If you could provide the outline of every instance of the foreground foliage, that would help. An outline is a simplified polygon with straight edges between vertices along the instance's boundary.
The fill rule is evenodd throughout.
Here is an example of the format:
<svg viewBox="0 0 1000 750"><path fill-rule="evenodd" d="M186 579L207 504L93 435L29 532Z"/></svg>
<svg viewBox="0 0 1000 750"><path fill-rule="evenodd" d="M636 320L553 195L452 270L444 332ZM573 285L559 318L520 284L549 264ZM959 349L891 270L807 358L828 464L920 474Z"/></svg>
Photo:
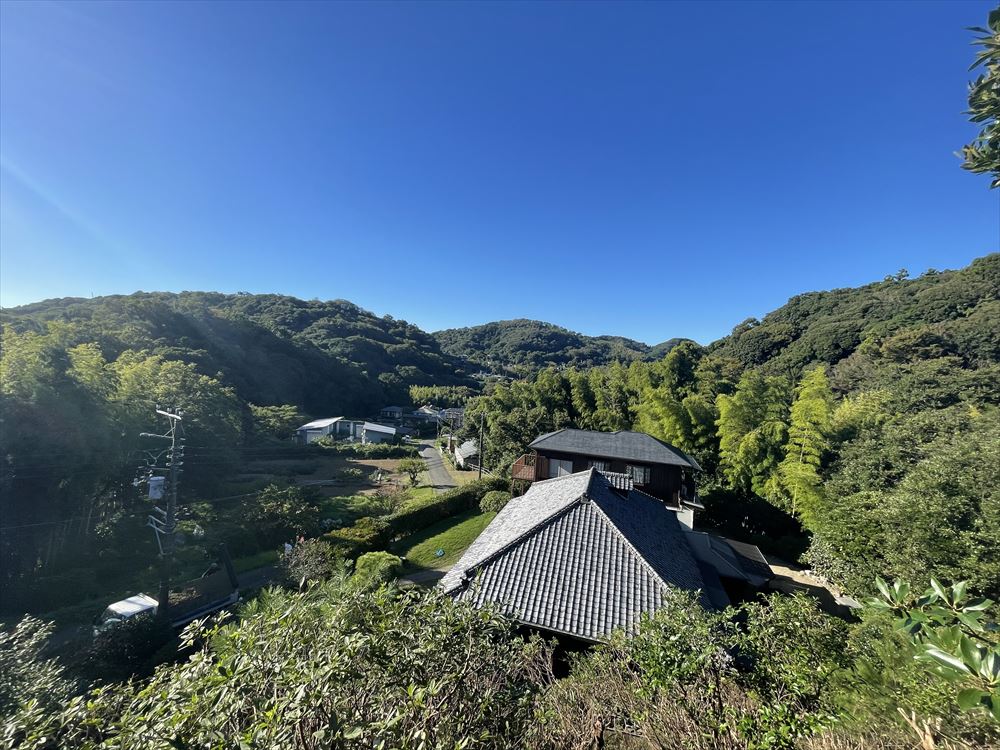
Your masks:
<svg viewBox="0 0 1000 750"><path fill-rule="evenodd" d="M533 717L533 697L547 680L547 653L541 642L514 639L510 622L436 596L404 594L384 588L371 592L355 590L336 580L298 595L271 591L249 605L239 623L228 626L192 626L185 637L203 644L187 663L159 670L147 684L126 683L98 689L84 699L70 699L61 712L51 713L31 701L5 723L2 736L7 745L28 748L122 748L233 747L263 748L416 747L517 747Z"/></svg>
<svg viewBox="0 0 1000 750"><path fill-rule="evenodd" d="M37 748L449 748L665 748L755 750L931 747L980 750L1000 743L1000 726L982 699L970 710L966 683L936 668L956 666L926 648L946 647L951 618L970 616L979 626L975 653L960 644L953 659L989 663L991 605L965 596L965 583L911 598L905 584L894 585L854 626L822 613L810 597L776 595L721 612L707 612L689 592L672 591L669 604L630 635L615 633L608 643L570 654L566 677L553 678L553 650L538 639L521 636L509 619L433 593L404 592L379 584L393 575L400 560L378 552L360 559L352 577L342 565L302 593L272 590L244 607L236 623L195 623L186 632L185 662L160 667L151 677L90 687L83 695L58 662L46 660L41 651L50 629L31 617L0 637L0 747ZM907 636L885 617L890 610L905 615Z"/></svg>

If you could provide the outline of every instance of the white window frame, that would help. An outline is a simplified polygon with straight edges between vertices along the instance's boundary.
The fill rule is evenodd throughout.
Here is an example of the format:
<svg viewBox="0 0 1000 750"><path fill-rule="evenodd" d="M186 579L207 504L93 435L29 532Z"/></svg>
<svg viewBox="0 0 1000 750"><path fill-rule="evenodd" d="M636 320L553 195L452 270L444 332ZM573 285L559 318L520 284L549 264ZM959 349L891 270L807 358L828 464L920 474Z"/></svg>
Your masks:
<svg viewBox="0 0 1000 750"><path fill-rule="evenodd" d="M651 470L649 466L632 465L628 465L627 468L632 477L633 483L638 486L645 486L649 484L651 480Z"/></svg>

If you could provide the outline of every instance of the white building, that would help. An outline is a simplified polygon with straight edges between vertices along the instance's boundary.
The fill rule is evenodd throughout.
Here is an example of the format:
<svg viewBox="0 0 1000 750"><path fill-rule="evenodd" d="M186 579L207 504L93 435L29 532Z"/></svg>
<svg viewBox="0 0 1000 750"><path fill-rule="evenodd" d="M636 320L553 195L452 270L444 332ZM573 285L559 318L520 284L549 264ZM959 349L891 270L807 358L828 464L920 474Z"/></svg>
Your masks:
<svg viewBox="0 0 1000 750"><path fill-rule="evenodd" d="M398 433L396 428L375 423L365 422L363 426L362 435L362 443L366 444L371 443L394 442Z"/></svg>
<svg viewBox="0 0 1000 750"><path fill-rule="evenodd" d="M477 462L479 454L478 442L475 440L468 440L455 448L454 452L455 462L458 467L466 469L470 461Z"/></svg>
<svg viewBox="0 0 1000 750"><path fill-rule="evenodd" d="M328 436L335 436L338 424L344 417L333 417L315 420L303 425L296 430L296 437L297 441L303 444L307 444Z"/></svg>

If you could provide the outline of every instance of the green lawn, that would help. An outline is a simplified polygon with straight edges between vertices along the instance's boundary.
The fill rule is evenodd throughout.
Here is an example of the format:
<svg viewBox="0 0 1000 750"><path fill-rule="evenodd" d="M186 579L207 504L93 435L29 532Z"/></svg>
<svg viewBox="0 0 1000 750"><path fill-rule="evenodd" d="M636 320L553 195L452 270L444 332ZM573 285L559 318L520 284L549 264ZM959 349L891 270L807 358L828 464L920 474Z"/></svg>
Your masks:
<svg viewBox="0 0 1000 750"><path fill-rule="evenodd" d="M277 549L269 549L247 556L234 559L232 563L237 574L245 572L269 565L277 564L279 557L279 553Z"/></svg>
<svg viewBox="0 0 1000 750"><path fill-rule="evenodd" d="M463 513L442 521L392 544L389 551L406 559L406 568L449 569L496 515L495 513L484 513L476 509ZM443 557L436 557L435 552L439 549L445 550Z"/></svg>

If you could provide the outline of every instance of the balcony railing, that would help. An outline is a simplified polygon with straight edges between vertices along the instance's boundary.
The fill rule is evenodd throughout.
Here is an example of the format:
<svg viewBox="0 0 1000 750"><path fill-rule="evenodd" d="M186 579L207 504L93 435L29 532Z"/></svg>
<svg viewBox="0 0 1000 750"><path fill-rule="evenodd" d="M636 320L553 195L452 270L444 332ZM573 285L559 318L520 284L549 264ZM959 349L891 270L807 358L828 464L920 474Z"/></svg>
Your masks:
<svg viewBox="0 0 1000 750"><path fill-rule="evenodd" d="M537 481L539 479L546 478L547 472L547 462L545 458L533 453L523 455L516 460L512 466L512 479L517 480Z"/></svg>

